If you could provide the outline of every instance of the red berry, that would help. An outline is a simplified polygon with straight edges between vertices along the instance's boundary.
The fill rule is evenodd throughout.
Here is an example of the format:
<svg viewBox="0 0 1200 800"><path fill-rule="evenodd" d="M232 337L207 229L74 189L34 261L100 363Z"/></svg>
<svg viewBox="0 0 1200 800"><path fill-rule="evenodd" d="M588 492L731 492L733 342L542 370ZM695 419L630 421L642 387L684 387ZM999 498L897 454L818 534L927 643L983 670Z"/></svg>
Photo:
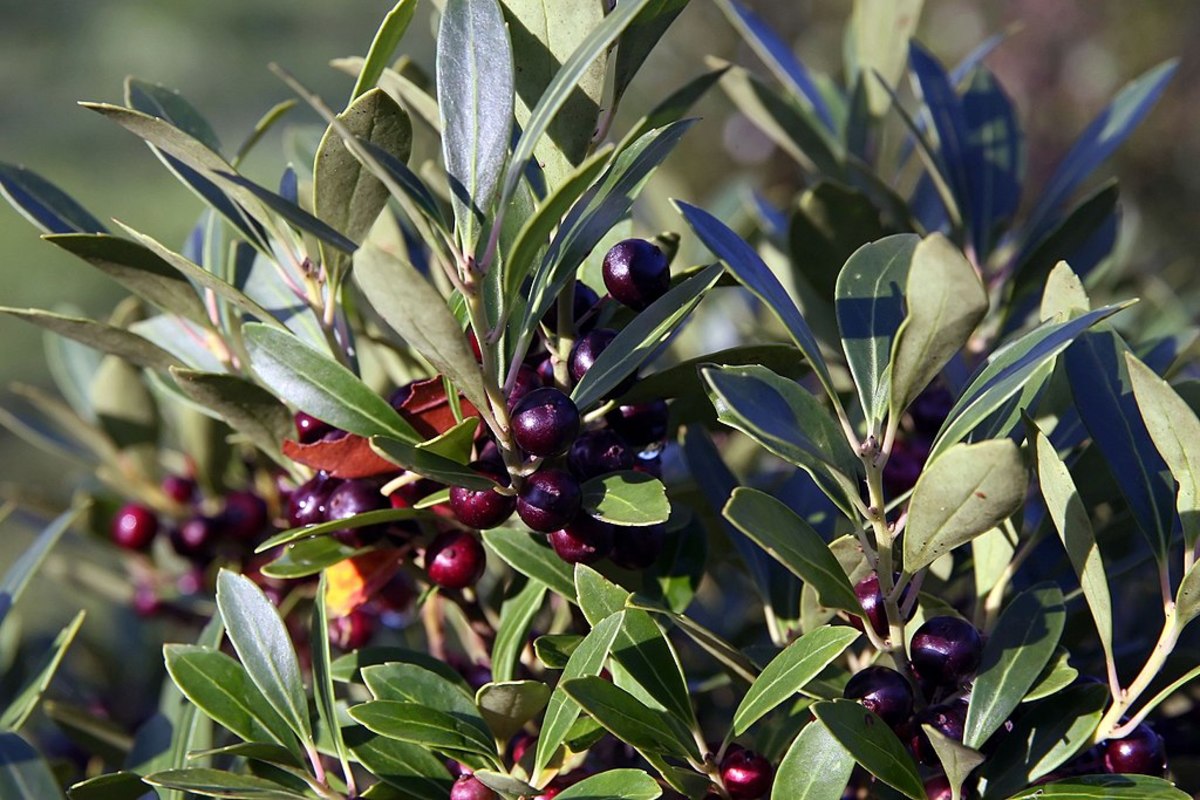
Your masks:
<svg viewBox="0 0 1200 800"><path fill-rule="evenodd" d="M111 528L112 541L120 547L131 550L142 550L148 547L158 531L159 525L157 517L153 511L145 506L131 503L122 507L113 518Z"/></svg>
<svg viewBox="0 0 1200 800"><path fill-rule="evenodd" d="M179 475L167 475L162 482L162 489L171 499L180 504L190 504L195 498L197 486L195 480Z"/></svg>
<svg viewBox="0 0 1200 800"><path fill-rule="evenodd" d="M952 800L953 794L951 785L948 779L943 775L939 775L929 779L924 783L924 787L928 800Z"/></svg>
<svg viewBox="0 0 1200 800"><path fill-rule="evenodd" d="M390 500L382 494L376 481L368 479L353 479L344 482L333 490L328 497L325 516L327 521L348 519L370 511L385 509L390 507ZM386 525L373 525L364 527L340 529L331 535L338 540L352 546L361 546L382 537L386 530Z"/></svg>
<svg viewBox="0 0 1200 800"><path fill-rule="evenodd" d="M641 239L628 239L615 244L605 256L602 268L604 284L611 295L621 303L636 311L643 310L669 290L670 282L669 262L662 251L651 242Z"/></svg>
<svg viewBox="0 0 1200 800"><path fill-rule="evenodd" d="M299 527L321 523L326 520L327 502L331 493L341 483L340 479L333 478L322 471L292 491L288 506L288 522L291 527Z"/></svg>
<svg viewBox="0 0 1200 800"><path fill-rule="evenodd" d="M367 645L374 632L374 621L366 612L360 609L356 609L344 616L330 618L328 625L330 641L338 648L345 651L357 650Z"/></svg>
<svg viewBox="0 0 1200 800"><path fill-rule="evenodd" d="M956 686L973 676L981 661L983 642L977 629L968 622L957 617L942 616L929 619L914 634L910 647L910 660L921 676L939 686L948 688Z"/></svg>
<svg viewBox="0 0 1200 800"><path fill-rule="evenodd" d="M160 610L161 604L157 593L153 587L148 585L139 585L135 589L132 601L132 607L135 614L140 617L145 618L153 616Z"/></svg>
<svg viewBox="0 0 1200 800"><path fill-rule="evenodd" d="M859 700L863 706L876 714L891 726L895 727L911 715L913 707L913 691L907 680L897 671L881 666L870 666L850 678L844 690L844 698Z"/></svg>
<svg viewBox="0 0 1200 800"><path fill-rule="evenodd" d="M870 621L872 628L876 634L882 638L888 637L889 631L885 600L881 591L877 573L871 572L857 583L854 588L855 593L863 609L866 619ZM901 594L900 605L903 606L909 595L911 587L907 586ZM851 617L850 622L856 628L863 630L862 620L858 617ZM915 613L915 606L909 610L908 619ZM893 580L898 579L899 575L894 575Z"/></svg>
<svg viewBox="0 0 1200 800"><path fill-rule="evenodd" d="M531 391L514 406L511 421L514 439L522 450L533 456L550 457L565 453L580 430L580 416L577 408L567 395L555 388L545 387Z"/></svg>
<svg viewBox="0 0 1200 800"><path fill-rule="evenodd" d="M609 558L617 565L632 570L641 570L652 566L658 559L663 549L666 538L666 524L658 524L647 526L614 526L613 548Z"/></svg>
<svg viewBox="0 0 1200 800"><path fill-rule="evenodd" d="M468 343L474 357L477 362L481 363L483 358L481 347L478 338L473 329L468 329L466 332Z"/></svg>
<svg viewBox="0 0 1200 800"><path fill-rule="evenodd" d="M509 518L515 509L517 498L513 495L503 495L491 489L479 490L456 486L450 489L450 508L456 519L465 525L480 529L488 529L496 527ZM472 467L507 485L508 477L506 473L497 474L488 469L489 465L475 462Z"/></svg>
<svg viewBox="0 0 1200 800"><path fill-rule="evenodd" d="M549 541L557 555L564 561L570 564L582 563L591 564L603 559L611 551L613 543L613 528L610 524L593 518L585 514L579 514L568 526L549 534Z"/></svg>
<svg viewBox="0 0 1200 800"><path fill-rule="evenodd" d="M750 750L739 749L727 753L720 765L721 780L732 800L755 800L763 796L770 790L773 780L773 768L766 758Z"/></svg>
<svg viewBox="0 0 1200 800"><path fill-rule="evenodd" d="M463 773L452 786L450 793L450 800L500 800L500 796L472 775Z"/></svg>
<svg viewBox="0 0 1200 800"><path fill-rule="evenodd" d="M661 443L666 436L669 428L669 409L666 401L659 399L636 404L622 405L605 416L608 426L636 448L644 448L654 444Z"/></svg>
<svg viewBox="0 0 1200 800"><path fill-rule="evenodd" d="M303 444L309 444L319 441L327 434L335 430L333 426L303 411L298 411L294 418L298 441Z"/></svg>
<svg viewBox="0 0 1200 800"><path fill-rule="evenodd" d="M585 433L577 438L571 447L568 456L568 467L581 481L618 471L632 470L634 463L634 451L615 431L604 429Z"/></svg>
<svg viewBox="0 0 1200 800"><path fill-rule="evenodd" d="M267 506L263 498L251 491L233 491L226 495L224 508L218 520L223 532L237 539L251 539L259 535L269 522Z"/></svg>
<svg viewBox="0 0 1200 800"><path fill-rule="evenodd" d="M563 528L575 518L582 506L582 492L578 480L567 472L554 469L543 469L526 478L517 500L517 514L531 530L547 533Z"/></svg>
<svg viewBox="0 0 1200 800"><path fill-rule="evenodd" d="M1104 745L1103 762L1105 771L1111 774L1140 774L1162 776L1166 770L1165 754L1163 739L1144 723L1139 725L1123 739L1110 740Z"/></svg>
<svg viewBox="0 0 1200 800"><path fill-rule="evenodd" d="M212 555L215 543L218 538L221 529L217 522L211 517L197 516L187 520L172 531L170 538L174 550L180 555L186 558L199 561L205 561Z"/></svg>
<svg viewBox="0 0 1200 800"><path fill-rule="evenodd" d="M427 548L424 555L425 571L430 581L441 588L458 589L474 585L483 574L486 566L486 556L483 546L475 536L465 531L449 531L438 536Z"/></svg>
<svg viewBox="0 0 1200 800"><path fill-rule="evenodd" d="M511 759L514 764L518 762L523 758L529 747L535 743L534 737L523 731L517 733L512 739L509 744L508 753Z"/></svg>

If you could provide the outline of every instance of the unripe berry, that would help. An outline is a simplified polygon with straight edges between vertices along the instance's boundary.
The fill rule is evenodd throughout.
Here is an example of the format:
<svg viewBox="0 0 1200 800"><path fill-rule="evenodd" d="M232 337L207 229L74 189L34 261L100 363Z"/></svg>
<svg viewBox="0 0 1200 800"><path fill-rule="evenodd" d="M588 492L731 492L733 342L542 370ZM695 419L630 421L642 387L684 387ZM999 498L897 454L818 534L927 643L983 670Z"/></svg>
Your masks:
<svg viewBox="0 0 1200 800"><path fill-rule="evenodd" d="M463 773L452 786L450 793L450 800L500 800L500 796L472 775Z"/></svg>
<svg viewBox="0 0 1200 800"><path fill-rule="evenodd" d="M604 284L612 297L635 311L643 310L669 290L670 282L669 262L662 251L654 244L643 239L628 239L615 244L605 256L602 268Z"/></svg>
<svg viewBox="0 0 1200 800"><path fill-rule="evenodd" d="M913 707L913 691L907 680L897 671L881 666L872 666L864 669L850 678L844 690L844 697L860 701L864 707L875 713L889 725L893 727L903 722L911 715Z"/></svg>
<svg viewBox="0 0 1200 800"><path fill-rule="evenodd" d="M483 546L475 536L468 532L455 530L446 532L438 536L427 548L424 555L424 563L427 576L432 583L445 589L459 589L474 585L483 574L486 566L486 556Z"/></svg>
<svg viewBox="0 0 1200 800"><path fill-rule="evenodd" d="M456 486L450 489L450 508L456 519L465 525L479 529L489 529L498 526L510 517L516 507L516 497L512 495L504 495L490 489L479 490ZM506 473L497 473L492 470L490 464L476 462L471 465L474 469L502 482L507 486L508 478Z"/></svg>
<svg viewBox="0 0 1200 800"><path fill-rule="evenodd" d="M636 448L643 448L660 443L667 435L669 424L669 409L666 400L658 399L639 403L620 406L605 416L608 426Z"/></svg>
<svg viewBox="0 0 1200 800"><path fill-rule="evenodd" d="M929 619L914 634L910 647L910 660L921 676L939 686L947 688L957 686L972 677L979 666L982 657L983 643L978 630L968 622L957 617L942 616Z"/></svg>
<svg viewBox="0 0 1200 800"><path fill-rule="evenodd" d="M570 446L580 430L580 416L577 408L567 395L554 388L547 387L533 390L514 406L511 421L514 440L523 451L533 456L550 457L563 454Z"/></svg>
<svg viewBox="0 0 1200 800"><path fill-rule="evenodd" d="M592 564L604 558L611 551L613 543L613 528L610 524L593 518L585 514L579 514L568 526L549 534L549 541L558 556L564 561L570 564Z"/></svg>
<svg viewBox="0 0 1200 800"><path fill-rule="evenodd" d="M765 757L749 750L739 749L727 753L720 765L721 780L732 800L756 800L766 794L772 786L774 770Z"/></svg>
<svg viewBox="0 0 1200 800"><path fill-rule="evenodd" d="M577 516L582 504L582 491L578 480L567 472L554 469L543 469L526 478L517 500L517 512L522 521L534 531L549 533L565 527Z"/></svg>
<svg viewBox="0 0 1200 800"><path fill-rule="evenodd" d="M1166 766L1163 739L1144 723L1138 725L1125 738L1110 740L1104 745L1103 758L1104 770L1111 774L1142 774L1162 777L1166 770Z"/></svg>
<svg viewBox="0 0 1200 800"><path fill-rule="evenodd" d="M122 507L112 519L111 534L113 542L124 549L135 550L142 550L148 547L158 531L159 525L157 517L153 511L145 506L132 503Z"/></svg>

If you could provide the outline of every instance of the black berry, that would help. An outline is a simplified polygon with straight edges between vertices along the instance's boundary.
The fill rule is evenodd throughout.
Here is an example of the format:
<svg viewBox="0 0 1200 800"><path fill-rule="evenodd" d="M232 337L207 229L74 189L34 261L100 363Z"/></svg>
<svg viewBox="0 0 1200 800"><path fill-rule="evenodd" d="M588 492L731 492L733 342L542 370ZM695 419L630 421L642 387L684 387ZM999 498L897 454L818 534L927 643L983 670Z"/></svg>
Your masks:
<svg viewBox="0 0 1200 800"><path fill-rule="evenodd" d="M882 638L886 638L889 634L889 626L887 617L885 600L880 587L877 573L871 572L854 586L855 593L863 609L865 617L870 623L875 633ZM863 630L862 619L855 617L851 617L850 621L858 630ZM907 586L901 594L899 604L903 607L911 588ZM910 612L909 617L915 610L915 606ZM899 576L894 576L895 581Z"/></svg>
<svg viewBox="0 0 1200 800"><path fill-rule="evenodd" d="M571 564L579 563L590 564L599 561L610 553L613 543L613 527L609 524L581 513L568 526L549 534L549 541L557 555L564 561Z"/></svg>
<svg viewBox="0 0 1200 800"><path fill-rule="evenodd" d="M327 502L330 495L341 481L328 475L328 473L321 471L293 491L288 501L288 522L291 527L299 527L321 523L326 520Z"/></svg>
<svg viewBox="0 0 1200 800"><path fill-rule="evenodd" d="M614 526L613 548L609 558L617 565L632 570L646 569L654 564L662 553L666 538L666 524L658 524L647 526Z"/></svg>
<svg viewBox="0 0 1200 800"><path fill-rule="evenodd" d="M573 321L578 332L585 333L596 325L597 314L593 313L581 322L579 321L591 312L599 301L599 295L582 281L576 281L574 286L573 305ZM557 303L552 303L549 309L543 318L542 323L552 332L556 332L558 326Z"/></svg>
<svg viewBox="0 0 1200 800"><path fill-rule="evenodd" d="M616 331L609 329L598 329L585 334L577 340L572 348L569 358L568 365L569 374L575 382L579 382L591 368L617 335ZM634 380L632 376L623 382L622 386L614 389L613 393L618 395L627 390Z"/></svg>
<svg viewBox="0 0 1200 800"><path fill-rule="evenodd" d="M474 585L482 575L486 566L486 556L483 546L475 536L465 531L449 531L438 536L425 551L424 558L425 569L427 576L432 583L440 587L450 589L459 589Z"/></svg>
<svg viewBox="0 0 1200 800"><path fill-rule="evenodd" d="M921 725L928 725L941 734L960 743L963 737L967 707L967 702L960 701L941 705L929 706L912 718L910 745L913 753L920 762L928 766L938 766L940 761Z"/></svg>
<svg viewBox="0 0 1200 800"><path fill-rule="evenodd" d="M774 772L769 760L751 750L739 749L728 752L720 764L721 781L732 800L755 800L765 795L772 786Z"/></svg>
<svg viewBox="0 0 1200 800"><path fill-rule="evenodd" d="M584 433L575 440L570 449L568 457L568 467L581 481L618 471L632 470L635 456L631 447L614 431L605 429Z"/></svg>
<svg viewBox="0 0 1200 800"><path fill-rule="evenodd" d="M379 609L386 612L403 613L409 609L416 597L416 592L411 581L405 573L399 572L384 584L372 598Z"/></svg>
<svg viewBox="0 0 1200 800"><path fill-rule="evenodd" d="M366 479L345 480L329 494L326 504L326 520L331 522L350 518L371 511L383 509L390 507L390 500L380 492L380 488L375 481ZM344 528L332 534L339 541L352 546L360 546L380 537L386 532L386 525L373 525L359 528Z"/></svg>
<svg viewBox="0 0 1200 800"><path fill-rule="evenodd" d="M948 389L939 383L926 389L914 400L909 410L916 431L928 439L934 438L947 418L955 402L954 397Z"/></svg>
<svg viewBox="0 0 1200 800"><path fill-rule="evenodd" d="M1166 769L1164 746L1163 739L1145 724L1140 724L1123 739L1110 740L1104 744L1103 763L1105 771L1111 774L1139 774L1162 776Z"/></svg>
<svg viewBox="0 0 1200 800"><path fill-rule="evenodd" d="M356 609L344 616L330 618L328 625L329 637L334 646L344 651L357 650L367 645L373 634L375 625L373 620L367 613L360 609Z"/></svg>
<svg viewBox="0 0 1200 800"><path fill-rule="evenodd" d="M298 411L294 418L298 441L303 444L309 444L319 441L327 434L334 430L333 426L317 418L302 411Z"/></svg>
<svg viewBox="0 0 1200 800"><path fill-rule="evenodd" d="M636 404L622 405L605 416L608 426L636 448L643 448L662 442L668 432L669 409L666 401L659 399Z"/></svg>
<svg viewBox="0 0 1200 800"><path fill-rule="evenodd" d="M500 796L472 775L463 773L453 784L450 791L450 800L500 800Z"/></svg>
<svg viewBox="0 0 1200 800"><path fill-rule="evenodd" d="M516 379L508 397L508 404L512 407L516 407L524 397L533 391L543 386L543 381L541 376L535 368L523 363L518 369Z"/></svg>
<svg viewBox="0 0 1200 800"><path fill-rule="evenodd" d="M511 421L514 439L522 450L533 456L550 457L564 454L580 431L580 416L577 408L567 395L555 388L546 387L533 390L514 406Z"/></svg>
<svg viewBox="0 0 1200 800"><path fill-rule="evenodd" d="M232 491L226 495L224 508L220 516L219 521L224 533L238 539L252 539L262 532L268 522L268 508L262 497L251 491Z"/></svg>
<svg viewBox="0 0 1200 800"><path fill-rule="evenodd" d="M862 705L876 714L891 726L899 725L911 715L913 707L913 692L908 682L899 672L883 666L870 666L850 678L844 690L844 697L861 701Z"/></svg>
<svg viewBox="0 0 1200 800"><path fill-rule="evenodd" d="M628 239L615 244L605 256L602 267L604 284L613 298L636 311L642 310L666 293L670 285L669 263L662 251L655 245L643 239Z"/></svg>
<svg viewBox="0 0 1200 800"><path fill-rule="evenodd" d="M154 512L146 506L131 503L122 507L113 518L111 528L111 535L113 542L124 549L139 550L147 548L159 530L158 519Z"/></svg>
<svg viewBox="0 0 1200 800"><path fill-rule="evenodd" d="M957 617L943 616L930 618L914 634L910 648L910 659L922 678L942 687L955 687L973 676L979 665L982 656L983 642L977 629L968 622Z"/></svg>
<svg viewBox="0 0 1200 800"><path fill-rule="evenodd" d="M543 469L527 478L517 500L517 514L531 530L548 533L561 529L570 523L579 512L582 502L582 492L578 480L568 472L552 469Z"/></svg>
<svg viewBox="0 0 1200 800"><path fill-rule="evenodd" d="M882 476L885 488L890 496L899 496L913 488L922 471L930 453L929 444L923 440L913 439L896 439Z"/></svg>
<svg viewBox="0 0 1200 800"><path fill-rule="evenodd" d="M490 489L479 490L456 486L450 489L450 508L456 519L465 525L480 529L489 529L498 526L510 517L516 507L516 497L512 495L504 495ZM507 475L494 472L489 464L477 462L471 465L478 471L483 472L495 479L503 478L502 483L508 484Z"/></svg>

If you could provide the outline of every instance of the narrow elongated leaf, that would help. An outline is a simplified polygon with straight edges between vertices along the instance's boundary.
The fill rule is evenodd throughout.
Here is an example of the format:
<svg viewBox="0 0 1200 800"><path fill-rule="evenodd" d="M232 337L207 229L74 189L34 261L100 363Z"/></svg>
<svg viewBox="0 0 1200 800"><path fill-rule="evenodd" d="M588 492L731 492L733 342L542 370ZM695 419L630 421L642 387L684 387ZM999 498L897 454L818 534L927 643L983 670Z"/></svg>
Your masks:
<svg viewBox="0 0 1200 800"><path fill-rule="evenodd" d="M283 462L279 443L293 435L292 414L273 395L260 387L238 376L173 368L169 371L182 392L193 400L210 409L234 429L245 436L265 453L272 454L276 461Z"/></svg>
<svg viewBox="0 0 1200 800"><path fill-rule="evenodd" d="M308 233L317 238L323 245L327 244L346 254L353 253L359 245L317 217L308 212L294 202L242 176L232 172L217 172L218 178L241 188L257 199L265 206L301 231Z"/></svg>
<svg viewBox="0 0 1200 800"><path fill-rule="evenodd" d="M371 438L371 447L380 456L408 470L428 478L454 486L462 486L479 490L495 488L497 484L489 478L465 465L427 449L411 445L407 442L396 439L376 436Z"/></svg>
<svg viewBox="0 0 1200 800"><path fill-rule="evenodd" d="M757 252L722 222L704 210L680 201L675 201L676 206L700 239L728 268L738 281L769 307L784 324L791 337L808 361L831 397L837 396L826 364L820 352L819 346L806 321L775 275L771 272Z"/></svg>
<svg viewBox="0 0 1200 800"><path fill-rule="evenodd" d="M1035 425L1029 425L1029 431L1034 453L1038 481L1048 514L1066 550L1072 566L1079 579L1083 594L1096 627L1100 643L1108 663L1113 663L1112 620L1112 606L1105 568L1095 538L1089 516L1070 473L1050 442Z"/></svg>
<svg viewBox="0 0 1200 800"><path fill-rule="evenodd" d="M771 793L771 800L841 800L855 764L855 759L830 732L823 723L817 721L808 724L795 739L784 756L774 780Z"/></svg>
<svg viewBox="0 0 1200 800"><path fill-rule="evenodd" d="M426 706L449 714L460 721L471 725L483 736L488 736L491 732L477 709L473 694L461 684L420 665L411 663L387 663L378 665L364 666L362 670L363 679L375 699L405 702Z"/></svg>
<svg viewBox="0 0 1200 800"><path fill-rule="evenodd" d="M861 634L852 628L823 626L804 635L791 644L767 665L742 700L734 714L733 727L735 733L741 735L753 724L779 705L792 698L844 651Z"/></svg>
<svg viewBox="0 0 1200 800"><path fill-rule="evenodd" d="M860 614L862 609L845 573L823 538L801 517L780 501L761 491L740 486L734 491L721 513L725 518L796 575L814 587L823 606Z"/></svg>
<svg viewBox="0 0 1200 800"><path fill-rule="evenodd" d="M904 72L911 37L915 33L923 5L923 0L855 0L851 22L853 40L852 49L858 71L865 76L870 112L875 117L884 116L891 104L891 94L885 90L896 85Z"/></svg>
<svg viewBox="0 0 1200 800"><path fill-rule="evenodd" d="M319 536L292 542L283 546L283 552L261 568L261 572L268 577L290 580L316 575L327 568L368 551L347 545L330 536Z"/></svg>
<svg viewBox="0 0 1200 800"><path fill-rule="evenodd" d="M207 797L224 798L238 798L242 800L305 800L307 796L277 782L256 776L205 768L186 768L160 771L144 776L144 781L150 785L173 789Z"/></svg>
<svg viewBox="0 0 1200 800"><path fill-rule="evenodd" d="M677 718L672 715L645 705L628 692L599 677L573 678L562 683L563 690L610 733L639 750L670 755L682 758L700 758L699 753L691 734Z"/></svg>
<svg viewBox="0 0 1200 800"><path fill-rule="evenodd" d="M958 444L948 449L923 471L915 486L909 506L909 521L903 537L904 569L912 574L927 566L946 553L995 527L1014 513L1024 501L1028 479L1019 449L1011 440L1003 439L969 444Z"/></svg>
<svg viewBox="0 0 1200 800"><path fill-rule="evenodd" d="M844 351L857 388L869 429L876 432L889 407L890 389L888 381L889 360L895 338L905 318L906 292L908 272L920 239L915 234L897 234L864 245L852 254L839 274L835 291L837 316Z"/></svg>
<svg viewBox="0 0 1200 800"><path fill-rule="evenodd" d="M1080 672L1069 664L1070 654L1064 647L1059 646L1031 689L1027 692L1021 702L1026 703L1042 699L1050 696L1073 684Z"/></svg>
<svg viewBox="0 0 1200 800"><path fill-rule="evenodd" d="M468 346L466 337L438 291L412 266L374 244L368 243L355 255L355 277L364 294L389 325L446 377L483 413L490 407L483 383L482 374Z"/></svg>
<svg viewBox="0 0 1200 800"><path fill-rule="evenodd" d="M308 715L308 708L296 653L275 607L255 584L246 578L223 569L218 576L216 600L227 634L251 680L271 705L284 719L295 734L304 742L312 742L312 731Z"/></svg>
<svg viewBox="0 0 1200 800"><path fill-rule="evenodd" d="M682 119L697 101L705 95L720 79L727 67L719 67L692 79L662 100L632 126L616 149L621 150L650 130L664 126Z"/></svg>
<svg viewBox="0 0 1200 800"><path fill-rule="evenodd" d="M997 228L1011 219L1018 209L1023 173L1023 137L1013 104L998 81L986 67L968 65L969 83L961 98L967 138L964 155L968 194L966 204L976 256L980 263L985 263L992 249ZM950 82L955 83L953 73Z"/></svg>
<svg viewBox="0 0 1200 800"><path fill-rule="evenodd" d="M627 604L631 608L642 610L665 617L723 665L732 679L743 682L748 686L753 683L759 672L758 666L740 650L717 634L683 614L650 602L644 601L635 597L630 599Z"/></svg>
<svg viewBox="0 0 1200 800"><path fill-rule="evenodd" d="M668 28L688 4L689 0L657 0L643 7L620 39L617 49L612 103L614 108L618 106L632 80Z"/></svg>
<svg viewBox="0 0 1200 800"><path fill-rule="evenodd" d="M1200 615L1200 571L1193 565L1184 576L1176 595L1176 603L1177 623L1182 628Z"/></svg>
<svg viewBox="0 0 1200 800"><path fill-rule="evenodd" d="M244 336L255 372L277 395L304 411L339 428L364 436L385 434L407 442L417 443L421 438L386 400L375 393L355 375L329 357L304 344L290 334L259 324L249 324L244 327Z"/></svg>
<svg viewBox="0 0 1200 800"><path fill-rule="evenodd" d="M572 602L576 602L575 588L570 566L563 562L546 543L546 538L524 530L499 528L483 532L483 539L488 548L511 567L519 572L543 583L560 595Z"/></svg>
<svg viewBox="0 0 1200 800"><path fill-rule="evenodd" d="M907 277L906 292L907 313L905 321L894 343L891 354L891 415L896 419L964 345L987 311L988 298L978 274L958 249L940 234L934 234L917 245Z"/></svg>
<svg viewBox="0 0 1200 800"><path fill-rule="evenodd" d="M15 732L0 730L0 797L19 799L52 800L63 796L56 779L47 764L33 747Z"/></svg>
<svg viewBox="0 0 1200 800"><path fill-rule="evenodd" d="M36 325L105 353L118 356L138 366L161 370L165 370L172 366L182 366L177 358L147 339L131 331L88 319L49 312L37 309L24 309L0 307L0 312Z"/></svg>
<svg viewBox="0 0 1200 800"><path fill-rule="evenodd" d="M265 552L279 546L288 544L304 539L321 536L338 530L372 526L394 522L425 518L431 513L421 509L409 508L386 508L361 513L348 518L290 529L270 537L255 548L256 553Z"/></svg>
<svg viewBox="0 0 1200 800"><path fill-rule="evenodd" d="M674 287L644 310L619 332L587 371L570 395L580 410L587 410L606 396L656 352L660 344L677 331L681 323L699 303L703 296L716 282L723 272L721 265L712 265Z"/></svg>
<svg viewBox="0 0 1200 800"><path fill-rule="evenodd" d="M443 752L478 756L487 762L498 765L494 742L476 726L461 720L448 712L426 707L418 703L383 700L378 700L351 707L350 716L370 730L385 737L427 747Z"/></svg>
<svg viewBox="0 0 1200 800"><path fill-rule="evenodd" d="M323 572L317 586L310 623L310 643L312 654L312 680L318 714L324 728L332 742L334 751L341 765L344 775L350 776L350 753L344 740L338 714L337 701L332 674L329 627L329 618L326 608L327 577Z"/></svg>
<svg viewBox="0 0 1200 800"><path fill-rule="evenodd" d="M367 667L395 662L413 664L422 667L456 685L463 694L470 697L471 690L462 675L444 662L434 658L427 653L394 646L369 646L340 656L332 664L332 674L335 681L363 683L361 670Z"/></svg>
<svg viewBox="0 0 1200 800"><path fill-rule="evenodd" d="M631 471L620 471L591 479L582 484L584 511L595 518L614 524L626 526L645 526L658 524L666 521L670 515L670 507L663 482L645 474Z"/></svg>
<svg viewBox="0 0 1200 800"><path fill-rule="evenodd" d="M559 685L552 693L543 719L534 760L533 775L540 775L552 759L580 714L580 706L561 688L564 682L576 678L599 675L617 636L624 623L625 612L617 612L596 623L591 631L571 654L563 670Z"/></svg>
<svg viewBox="0 0 1200 800"><path fill-rule="evenodd" d="M377 30L359 73L351 97L351 102L375 86L380 76L391 61L396 48L410 24L417 6L417 0L399 0L385 17Z"/></svg>
<svg viewBox="0 0 1200 800"><path fill-rule="evenodd" d="M962 741L967 747L978 748L998 729L1031 689L1052 657L1061 636L1066 616L1061 589L1051 584L1040 584L1017 595L1004 610L985 646L982 661L974 682Z"/></svg>
<svg viewBox="0 0 1200 800"><path fill-rule="evenodd" d="M365 139L358 139L357 143L365 153L372 157L394 182L396 187L437 227L449 233L450 228L445 219L441 205L425 182L402 161L389 152Z"/></svg>
<svg viewBox="0 0 1200 800"><path fill-rule="evenodd" d="M442 125L443 156L449 178L459 241L466 253L472 254L480 231L489 217L498 190L511 137L514 87L512 44L497 0L448 0L442 15L437 41L436 76L439 109Z"/></svg>
<svg viewBox="0 0 1200 800"><path fill-rule="evenodd" d="M119 771L112 773L102 774L75 784L68 788L67 795L71 800L139 800L146 795L148 787L137 773L126 771Z"/></svg>
<svg viewBox="0 0 1200 800"><path fill-rule="evenodd" d="M25 218L47 234L69 234L73 233L100 234L107 232L105 226L72 198L40 175L24 167L0 162L0 194Z"/></svg>
<svg viewBox="0 0 1200 800"><path fill-rule="evenodd" d="M662 795L662 789L656 781L643 771L625 768L609 770L587 778L563 790L556 795L564 800L654 800Z"/></svg>
<svg viewBox="0 0 1200 800"><path fill-rule="evenodd" d="M835 700L814 704L812 711L819 721L825 725L831 734L867 771L913 800L924 800L925 790L912 757L889 727L877 716L854 701Z"/></svg>
<svg viewBox="0 0 1200 800"><path fill-rule="evenodd" d="M79 629L86 613L80 610L73 619L55 638L39 663L32 667L30 677L13 697L0 715L0 729L15 731L21 727L36 707Z"/></svg>
<svg viewBox="0 0 1200 800"><path fill-rule="evenodd" d="M500 619L492 649L492 678L498 682L508 681L515 677L521 654L526 644L533 621L542 607L547 589L545 584L536 580L529 580L514 594L501 604Z"/></svg>
<svg viewBox="0 0 1200 800"><path fill-rule="evenodd" d="M373 733L358 725L344 728L343 735L356 760L390 787L396 790L402 800L439 800L448 797L453 780L447 772L442 759L424 747L387 738Z"/></svg>
<svg viewBox="0 0 1200 800"><path fill-rule="evenodd" d="M1012 794L1007 800L1101 800L1188 800L1190 796L1162 778L1139 775L1087 775L1043 784Z"/></svg>
<svg viewBox="0 0 1200 800"><path fill-rule="evenodd" d="M167 121L177 128L200 142L214 152L220 152L221 146L218 137L208 121L177 91L161 85L153 84L128 76L125 81L125 99L129 107Z"/></svg>
<svg viewBox="0 0 1200 800"><path fill-rule="evenodd" d="M914 82L915 92L922 103L922 113L931 124L925 127L936 142L938 165L948 184L956 205L963 213L963 222L969 222L969 194L965 158L967 131L967 125L961 101L945 70L935 58L916 42L909 44L909 61Z"/></svg>
<svg viewBox="0 0 1200 800"><path fill-rule="evenodd" d="M13 605L21 595L32 577L40 567L52 549L80 515L86 510L87 505L83 505L62 513L40 532L35 540L11 564L0 579L0 622L2 622Z"/></svg>

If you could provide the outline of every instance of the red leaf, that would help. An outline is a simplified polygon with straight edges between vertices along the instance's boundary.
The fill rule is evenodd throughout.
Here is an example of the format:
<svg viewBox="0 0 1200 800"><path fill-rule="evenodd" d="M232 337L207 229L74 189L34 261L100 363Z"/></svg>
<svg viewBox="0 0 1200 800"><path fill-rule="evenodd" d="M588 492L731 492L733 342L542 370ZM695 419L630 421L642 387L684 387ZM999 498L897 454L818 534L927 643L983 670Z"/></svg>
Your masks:
<svg viewBox="0 0 1200 800"><path fill-rule="evenodd" d="M365 553L326 568L327 587L326 602L330 616L345 616L370 599L372 595L397 573L403 560L402 550L390 548Z"/></svg>
<svg viewBox="0 0 1200 800"><path fill-rule="evenodd" d="M377 455L370 447L367 438L347 433L343 438L332 440L323 440L309 444L301 444L292 440L284 440L282 448L284 454L296 462L315 469L324 470L336 477L345 479L369 477L401 472L401 468Z"/></svg>
<svg viewBox="0 0 1200 800"><path fill-rule="evenodd" d="M409 394L400 407L401 416L425 438L432 438L446 431L457 423L450 405L442 378L436 376L429 379L412 383ZM464 397L460 394L459 398L462 417L479 416L478 410Z"/></svg>

